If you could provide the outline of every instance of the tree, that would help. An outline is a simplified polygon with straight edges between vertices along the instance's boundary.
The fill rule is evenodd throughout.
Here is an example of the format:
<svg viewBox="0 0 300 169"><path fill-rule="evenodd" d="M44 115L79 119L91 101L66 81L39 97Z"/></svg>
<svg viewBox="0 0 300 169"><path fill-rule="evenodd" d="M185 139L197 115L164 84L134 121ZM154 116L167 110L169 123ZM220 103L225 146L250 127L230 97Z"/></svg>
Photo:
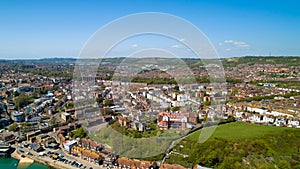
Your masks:
<svg viewBox="0 0 300 169"><path fill-rule="evenodd" d="M57 125L58 124L56 118L52 117L54 118L51 118L50 123L52 125Z"/></svg>
<svg viewBox="0 0 300 169"><path fill-rule="evenodd" d="M65 106L66 109L70 109L74 108L74 104L72 103L67 103Z"/></svg>
<svg viewBox="0 0 300 169"><path fill-rule="evenodd" d="M274 169L276 167L272 164L264 164L259 168L264 169Z"/></svg>
<svg viewBox="0 0 300 169"><path fill-rule="evenodd" d="M105 100L104 105L105 106L114 106L113 100L107 99L109 100Z"/></svg>
<svg viewBox="0 0 300 169"><path fill-rule="evenodd" d="M177 84L174 88L174 90L180 91L178 90L180 90L178 85Z"/></svg>
<svg viewBox="0 0 300 169"><path fill-rule="evenodd" d="M14 92L14 97L16 97L20 95L21 94L17 91Z"/></svg>
<svg viewBox="0 0 300 169"><path fill-rule="evenodd" d="M295 169L300 169L300 165L298 165L293 168Z"/></svg>
<svg viewBox="0 0 300 169"><path fill-rule="evenodd" d="M27 131L32 129L32 127L27 123L29 122L25 122L21 124L21 130L23 131Z"/></svg>
<svg viewBox="0 0 300 169"><path fill-rule="evenodd" d="M172 110L173 112L181 110L180 109L180 107L172 107Z"/></svg>
<svg viewBox="0 0 300 169"><path fill-rule="evenodd" d="M97 103L99 104L103 104L103 100L105 100L104 97L98 97L96 100Z"/></svg>
<svg viewBox="0 0 300 169"><path fill-rule="evenodd" d="M12 125L8 127L8 130L11 131L15 131L18 127L17 123L13 123Z"/></svg>
<svg viewBox="0 0 300 169"><path fill-rule="evenodd" d="M278 162L277 168L278 166L278 169L289 169L292 167L290 165L287 161L281 160Z"/></svg>
<svg viewBox="0 0 300 169"><path fill-rule="evenodd" d="M217 153L215 151L211 151L208 155L207 158L208 166L213 166L217 164L219 160L218 159Z"/></svg>
<svg viewBox="0 0 300 169"><path fill-rule="evenodd" d="M238 94L238 89L233 89L232 94L234 95Z"/></svg>
<svg viewBox="0 0 300 169"><path fill-rule="evenodd" d="M230 122L235 122L236 121L234 116L229 116L227 121Z"/></svg>
<svg viewBox="0 0 300 169"><path fill-rule="evenodd" d="M211 104L211 102L204 102L204 104L203 102L204 106L210 106Z"/></svg>
<svg viewBox="0 0 300 169"><path fill-rule="evenodd" d="M33 103L34 99L31 97L24 94L20 94L18 98L16 98L14 102L15 102L15 105L16 109L22 108L26 106L31 103Z"/></svg>
<svg viewBox="0 0 300 169"><path fill-rule="evenodd" d="M78 138L82 138L86 137L86 135L85 131L83 127L80 127L80 128L71 132L73 134L70 135L73 139Z"/></svg>
<svg viewBox="0 0 300 169"><path fill-rule="evenodd" d="M234 167L237 168L242 168L242 163L237 161L234 163Z"/></svg>
<svg viewBox="0 0 300 169"><path fill-rule="evenodd" d="M110 108L100 108L100 114L104 116L105 115L113 115L114 113L112 109Z"/></svg>
<svg viewBox="0 0 300 169"><path fill-rule="evenodd" d="M32 93L32 97L36 99L40 98L40 91L38 90L34 90Z"/></svg>

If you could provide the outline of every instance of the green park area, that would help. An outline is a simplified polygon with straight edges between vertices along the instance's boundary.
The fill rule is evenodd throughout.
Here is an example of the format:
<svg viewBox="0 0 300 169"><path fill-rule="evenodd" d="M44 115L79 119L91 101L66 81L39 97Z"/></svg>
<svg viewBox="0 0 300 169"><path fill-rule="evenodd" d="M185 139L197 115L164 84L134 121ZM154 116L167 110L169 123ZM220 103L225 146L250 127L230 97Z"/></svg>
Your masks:
<svg viewBox="0 0 300 169"><path fill-rule="evenodd" d="M269 168L300 168L300 131L299 129L270 126L264 126L242 122L236 122L218 126L215 131L208 140L203 143L198 142L201 130L194 133L180 142L174 147L170 156L166 162L180 164L184 166L189 167L199 164L203 166L215 168L262 168L260 169Z"/></svg>
<svg viewBox="0 0 300 169"><path fill-rule="evenodd" d="M199 140L201 133L210 128L205 128L197 131L191 134L187 137L183 139L170 150L165 162L172 164L179 164L186 167L191 167L198 164L202 166L214 168L258 168L262 169L277 168L287 169L300 167L300 130L295 128L288 128L272 126L266 126L241 122L233 122L217 126L210 138L202 143ZM173 130L167 132L159 133L156 137L148 138L137 138L129 137L111 127L89 134L89 138L106 144L111 146L112 150L122 156L133 158L140 158L151 161L161 161L164 155L165 150L169 147L172 141L181 137L183 133L180 134Z"/></svg>

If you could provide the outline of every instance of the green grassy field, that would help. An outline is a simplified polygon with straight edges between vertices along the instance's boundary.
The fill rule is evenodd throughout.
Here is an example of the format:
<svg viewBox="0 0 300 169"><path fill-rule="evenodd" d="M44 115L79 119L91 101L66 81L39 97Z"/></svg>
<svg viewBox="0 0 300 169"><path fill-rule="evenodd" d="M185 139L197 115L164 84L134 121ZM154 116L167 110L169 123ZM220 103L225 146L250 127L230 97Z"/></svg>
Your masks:
<svg viewBox="0 0 300 169"><path fill-rule="evenodd" d="M240 122L235 122L218 126L215 131L207 141L203 143L199 143L199 137L201 130L182 140L178 145L173 148L173 153L166 163L174 163L189 167L198 164L209 167L218 168L295 168L300 167L300 129L289 128L270 126L264 126Z"/></svg>
<svg viewBox="0 0 300 169"><path fill-rule="evenodd" d="M200 135L205 129L200 130L192 134L177 144L172 150L171 156L166 161L166 163L175 164L179 164L187 167L191 167L197 164L208 167L217 168L243 168L248 169L257 168L261 169L278 168L286 169L293 168L300 168L300 129L259 125L242 122L234 122L217 126L216 129L209 139L202 143L198 141ZM138 139L129 137L125 137L113 130L104 129L88 136L92 139L110 145L112 149L122 156L126 156L134 158L140 158L152 161L161 160L163 157L163 152L176 137L174 137L175 131L170 131L162 133L160 138L148 140L149 138ZM167 140L161 140L163 137Z"/></svg>
<svg viewBox="0 0 300 169"><path fill-rule="evenodd" d="M272 126L266 126L241 122L236 122L234 123L230 123L218 126L210 139L217 138L229 139L230 140L249 139L262 138L265 136L271 135L278 134L286 130L293 131L300 131L297 129ZM190 136L189 139L193 140L198 141L201 130L199 130L199 131Z"/></svg>
<svg viewBox="0 0 300 169"><path fill-rule="evenodd" d="M110 126L103 128L99 131L90 133L88 137L93 140L101 143L109 145L111 151L121 156L131 158L138 158L149 159L153 159L150 157L156 157L160 160L162 159L162 155L172 142L172 141L177 139L184 134L182 131L169 130L167 131L157 131L156 135L151 137L135 138L130 135L127 136L123 130L126 130L126 128L118 127L114 127L116 128ZM145 132L144 134L140 136L145 136ZM159 155L159 157L155 156Z"/></svg>

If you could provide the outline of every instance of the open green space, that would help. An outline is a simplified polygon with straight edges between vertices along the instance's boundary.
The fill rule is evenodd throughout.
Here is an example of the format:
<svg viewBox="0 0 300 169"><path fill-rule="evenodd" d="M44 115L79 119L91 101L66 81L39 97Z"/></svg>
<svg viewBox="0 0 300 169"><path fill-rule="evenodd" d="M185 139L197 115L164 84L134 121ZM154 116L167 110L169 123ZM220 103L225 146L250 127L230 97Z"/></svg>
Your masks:
<svg viewBox="0 0 300 169"><path fill-rule="evenodd" d="M232 140L248 139L252 139L264 137L264 136L272 134L278 134L286 130L293 130L297 131L297 129L289 129L281 127L271 126L266 126L253 124L242 122L236 122L234 123L230 123L218 126L210 139L216 138L220 138ZM195 140L193 141L198 141L201 131L202 130L200 130L195 133L191 135L188 139Z"/></svg>
<svg viewBox="0 0 300 169"><path fill-rule="evenodd" d="M206 142L202 143L198 142L201 131L196 132L183 140L173 148L170 158L165 162L178 164L189 167L199 164L203 166L217 168L296 168L300 167L300 131L299 129L270 126L264 126L240 122L236 122L218 126L212 135Z"/></svg>
<svg viewBox="0 0 300 169"><path fill-rule="evenodd" d="M96 132L92 132L88 134L88 137L93 140L107 145L109 146L111 151L121 156L131 158L153 159L154 160L159 156L159 160L162 160L162 155L169 146L173 140L177 139L184 135L183 131L167 130L169 131L158 131L153 134L146 132L142 134L137 131L127 130L124 128L116 126L116 122L112 125L109 125ZM156 158L150 158L154 156Z"/></svg>

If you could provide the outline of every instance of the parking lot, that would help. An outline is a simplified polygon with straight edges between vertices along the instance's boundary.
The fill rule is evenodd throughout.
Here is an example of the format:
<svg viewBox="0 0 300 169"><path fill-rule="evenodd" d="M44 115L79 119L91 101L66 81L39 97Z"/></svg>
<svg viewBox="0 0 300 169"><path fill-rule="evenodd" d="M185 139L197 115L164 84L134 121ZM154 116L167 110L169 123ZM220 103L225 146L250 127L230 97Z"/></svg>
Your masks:
<svg viewBox="0 0 300 169"><path fill-rule="evenodd" d="M98 165L92 162L87 161L80 158L81 157L76 157L72 155L66 153L62 150L60 149L54 150L46 149L43 151L38 153L34 151L29 148L23 147L19 147L17 150L20 154L28 156L28 157L37 158L43 161L45 161L46 164L52 164L61 166L64 168L69 168L73 169L77 168L86 169L98 169L107 168L100 165Z"/></svg>

